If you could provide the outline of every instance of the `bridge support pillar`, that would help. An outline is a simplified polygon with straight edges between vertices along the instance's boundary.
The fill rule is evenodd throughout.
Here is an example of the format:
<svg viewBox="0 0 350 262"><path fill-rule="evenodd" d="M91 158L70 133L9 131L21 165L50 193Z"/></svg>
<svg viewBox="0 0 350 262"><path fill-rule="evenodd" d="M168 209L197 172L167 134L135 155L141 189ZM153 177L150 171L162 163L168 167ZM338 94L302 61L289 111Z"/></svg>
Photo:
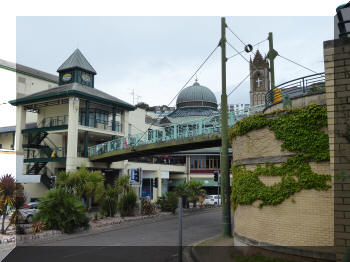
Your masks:
<svg viewBox="0 0 350 262"><path fill-rule="evenodd" d="M160 170L158 168L157 172L158 182L157 195L157 199L161 197L162 195L162 175Z"/></svg>

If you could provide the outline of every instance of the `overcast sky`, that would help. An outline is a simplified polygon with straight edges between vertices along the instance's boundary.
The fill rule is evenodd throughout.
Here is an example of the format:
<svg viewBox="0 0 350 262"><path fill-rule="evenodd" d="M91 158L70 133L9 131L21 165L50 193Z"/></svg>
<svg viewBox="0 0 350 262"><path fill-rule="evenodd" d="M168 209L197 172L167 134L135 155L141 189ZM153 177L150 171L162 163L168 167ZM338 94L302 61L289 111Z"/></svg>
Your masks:
<svg viewBox="0 0 350 262"><path fill-rule="evenodd" d="M140 98L138 100L153 105L168 104L220 40L220 17L179 17L16 17L16 57L17 63L55 74L57 69L68 57L78 47L97 72L95 79L95 87L132 104L132 88ZM324 72L323 57L323 41L333 39L333 16L314 17L299 17L227 17L226 21L229 26L244 42L254 44L267 38L269 31L274 33L274 48L282 55L318 72ZM221 68L220 59L221 51L219 47L212 57L198 74L199 83L210 88L216 94L219 103L221 86ZM227 80L228 92L249 73L249 64L238 55L227 62ZM276 84L313 73L277 57L275 61ZM229 103L249 103L249 80L229 97ZM227 30L227 39L237 50L243 50L244 46ZM264 56L268 52L268 42L266 41L257 47ZM236 53L234 50L227 46L227 57ZM249 60L249 54L243 55Z"/></svg>

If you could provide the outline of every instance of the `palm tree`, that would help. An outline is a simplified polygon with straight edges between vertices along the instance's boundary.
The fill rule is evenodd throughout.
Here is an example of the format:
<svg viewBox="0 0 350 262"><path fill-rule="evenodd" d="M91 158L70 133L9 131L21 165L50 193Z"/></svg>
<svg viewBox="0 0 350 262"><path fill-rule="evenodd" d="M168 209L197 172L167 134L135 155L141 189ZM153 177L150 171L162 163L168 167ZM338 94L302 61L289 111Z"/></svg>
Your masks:
<svg viewBox="0 0 350 262"><path fill-rule="evenodd" d="M193 207L196 207L196 204L199 198L202 194L203 193L201 190L203 185L201 182L197 181L189 181L187 186L188 192L189 200L193 202Z"/></svg>
<svg viewBox="0 0 350 262"><path fill-rule="evenodd" d="M26 200L26 198L24 192L24 188L21 184L17 183L14 185L16 186L14 196L15 194L15 199L13 207L14 208L14 212L13 212L8 225L5 230L5 233L9 227L9 226L14 225L18 226L19 222L19 219L21 215L19 210L24 204Z"/></svg>
<svg viewBox="0 0 350 262"><path fill-rule="evenodd" d="M130 190L131 192L130 179L128 175L123 175L119 177L115 180L114 186L119 196L119 194L125 196Z"/></svg>
<svg viewBox="0 0 350 262"><path fill-rule="evenodd" d="M6 233L4 226L6 216L7 212L7 207L13 207L15 204L16 199L15 195L16 187L15 180L11 175L7 174L0 178L0 210L2 217L2 222L1 233L4 234Z"/></svg>
<svg viewBox="0 0 350 262"><path fill-rule="evenodd" d="M72 173L61 172L58 177L57 184L58 187L63 189L68 193L76 195L78 197L87 201L87 208L90 209L92 202L94 198L100 198L103 192L104 188L104 179L100 171L89 171L83 166L78 170Z"/></svg>
<svg viewBox="0 0 350 262"><path fill-rule="evenodd" d="M188 193L188 183L182 183L184 184L180 184L175 187L175 192L177 196L182 198L182 204L183 208L184 208L188 207L187 203Z"/></svg>

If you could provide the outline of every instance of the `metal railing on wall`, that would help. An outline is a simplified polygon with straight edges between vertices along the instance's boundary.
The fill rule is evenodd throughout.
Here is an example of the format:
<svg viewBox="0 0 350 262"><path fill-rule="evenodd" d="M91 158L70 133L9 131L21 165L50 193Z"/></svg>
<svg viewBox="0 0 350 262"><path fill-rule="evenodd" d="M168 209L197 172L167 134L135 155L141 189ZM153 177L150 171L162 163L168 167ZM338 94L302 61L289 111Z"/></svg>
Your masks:
<svg viewBox="0 0 350 262"><path fill-rule="evenodd" d="M303 77L299 78L288 81L277 86L273 89L268 91L265 96L265 103L267 107L275 103L280 102L287 98L292 98L301 96L307 94L322 92L325 90L325 73L319 73L317 74L310 75Z"/></svg>

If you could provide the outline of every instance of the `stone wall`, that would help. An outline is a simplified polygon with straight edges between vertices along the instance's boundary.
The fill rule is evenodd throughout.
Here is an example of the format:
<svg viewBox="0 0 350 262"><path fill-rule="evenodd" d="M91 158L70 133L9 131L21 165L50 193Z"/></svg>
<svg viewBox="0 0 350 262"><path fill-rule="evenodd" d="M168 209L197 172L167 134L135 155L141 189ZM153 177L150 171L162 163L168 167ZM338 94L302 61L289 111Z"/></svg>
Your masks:
<svg viewBox="0 0 350 262"><path fill-rule="evenodd" d="M346 134L350 134L350 40L338 40L324 41L324 55L326 79L326 91L328 118L329 141L330 147L330 172L335 177L334 186L334 214L335 218L334 229L334 240L337 256L337 260L341 261L346 249L350 247L350 142L350 137L345 138Z"/></svg>
<svg viewBox="0 0 350 262"><path fill-rule="evenodd" d="M261 208L258 207L258 201L254 202L253 205L239 205L234 213L235 223L235 233L241 236L263 243L282 246L333 246L334 221L333 212L333 187L327 191L307 190L303 190L295 194L280 204L275 206L265 206ZM267 128L262 129L251 131L244 136L236 138L233 142L233 156L234 163L244 165L249 170L255 169L257 164L264 164L265 162L282 163L294 153L280 150L282 142L275 139L274 133ZM330 174L329 162L313 163L309 164L315 172L322 174ZM280 177L260 177L261 181L267 185L272 185L280 181Z"/></svg>

